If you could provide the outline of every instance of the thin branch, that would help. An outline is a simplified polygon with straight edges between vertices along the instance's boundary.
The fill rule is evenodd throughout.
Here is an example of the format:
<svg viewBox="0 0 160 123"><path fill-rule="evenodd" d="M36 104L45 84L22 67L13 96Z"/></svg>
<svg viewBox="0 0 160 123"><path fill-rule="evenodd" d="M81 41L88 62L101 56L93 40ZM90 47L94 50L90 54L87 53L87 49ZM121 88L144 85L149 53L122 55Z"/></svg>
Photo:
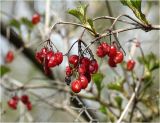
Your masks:
<svg viewBox="0 0 160 123"><path fill-rule="evenodd" d="M135 91L132 95L129 101L128 102L128 103L122 113L120 117L117 122L117 123L121 123L121 122L128 111L131 105L136 97L139 90L140 88L141 82L140 80L137 84L136 89L135 87Z"/></svg>

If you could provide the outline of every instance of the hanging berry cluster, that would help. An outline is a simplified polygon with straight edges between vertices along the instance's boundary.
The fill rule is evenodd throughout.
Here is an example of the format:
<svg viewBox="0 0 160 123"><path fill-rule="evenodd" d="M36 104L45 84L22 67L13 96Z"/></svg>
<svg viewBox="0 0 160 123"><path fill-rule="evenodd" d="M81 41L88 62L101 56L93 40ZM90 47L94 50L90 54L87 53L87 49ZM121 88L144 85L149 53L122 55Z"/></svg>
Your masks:
<svg viewBox="0 0 160 123"><path fill-rule="evenodd" d="M16 110L17 108L18 102L20 101L25 105L28 110L31 110L32 109L32 105L29 99L28 95L22 95L21 97L15 96L12 97L8 102L8 106L11 108Z"/></svg>
<svg viewBox="0 0 160 123"><path fill-rule="evenodd" d="M69 66L66 67L66 79L70 78L74 73L77 75L77 79L73 81L72 80L71 87L72 91L76 93L80 92L82 90L80 89L84 89L87 88L88 84L91 80L91 74L95 74L98 70L98 64L96 60L94 59L90 60L89 58L82 56L80 57L76 55L71 55L69 58L68 63L69 61ZM71 81L67 81L68 83L69 85Z"/></svg>
<svg viewBox="0 0 160 123"><path fill-rule="evenodd" d="M88 84L91 80L91 75L97 73L98 69L98 64L96 60L94 58L92 53L91 52L87 52L90 57L91 55L91 58L85 57L83 53L82 54L81 43L85 43L84 42L80 40L78 45L80 46L78 48L79 56L77 55L73 55L69 56L68 60L69 64L66 68L66 76L65 81L66 81L68 85L70 85L73 92L78 93L83 89L87 88ZM71 82L71 76L75 74L76 75L76 79L75 80Z"/></svg>
<svg viewBox="0 0 160 123"><path fill-rule="evenodd" d="M98 57L102 58L106 56L107 55L109 57L108 62L109 66L112 67L116 67L118 63L121 63L122 62L124 57L123 52L118 49L115 44L110 45L105 42L102 42L97 48L97 49L96 53Z"/></svg>
<svg viewBox="0 0 160 123"><path fill-rule="evenodd" d="M51 68L52 68L61 64L63 60L63 56L62 52L59 52L58 50L55 52L54 52L50 41L48 39L47 41L47 45L42 48L39 52L36 52L35 57L38 62L43 65L43 69L44 69L46 75L50 75L51 73L50 67Z"/></svg>

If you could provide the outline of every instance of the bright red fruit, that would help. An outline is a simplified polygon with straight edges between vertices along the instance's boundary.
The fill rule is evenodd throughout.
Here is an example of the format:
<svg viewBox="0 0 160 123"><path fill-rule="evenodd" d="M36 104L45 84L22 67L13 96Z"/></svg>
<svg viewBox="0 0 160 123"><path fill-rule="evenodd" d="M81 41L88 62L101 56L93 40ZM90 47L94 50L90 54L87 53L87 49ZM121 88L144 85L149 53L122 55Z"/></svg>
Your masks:
<svg viewBox="0 0 160 123"><path fill-rule="evenodd" d="M32 17L32 24L36 25L37 24L40 22L40 15L37 13L35 13Z"/></svg>
<svg viewBox="0 0 160 123"><path fill-rule="evenodd" d="M28 110L32 110L32 105L30 101L26 104L26 106Z"/></svg>
<svg viewBox="0 0 160 123"><path fill-rule="evenodd" d="M28 95L22 95L21 97L21 101L25 104L27 104L29 102L29 98Z"/></svg>
<svg viewBox="0 0 160 123"><path fill-rule="evenodd" d="M49 51L48 51L46 55L46 59L49 60L54 54L55 53L51 50Z"/></svg>
<svg viewBox="0 0 160 123"><path fill-rule="evenodd" d="M85 89L88 85L88 80L84 75L80 75L79 78L80 81L82 86L82 89Z"/></svg>
<svg viewBox="0 0 160 123"><path fill-rule="evenodd" d="M124 56L122 51L117 51L116 55L113 59L116 64L119 63L121 63L123 60Z"/></svg>
<svg viewBox="0 0 160 123"><path fill-rule="evenodd" d="M82 87L82 85L80 81L78 80L74 80L71 84L71 88L73 92L78 93L81 91Z"/></svg>
<svg viewBox="0 0 160 123"><path fill-rule="evenodd" d="M85 74L86 72L86 68L84 64L81 64L78 69L78 73L81 74Z"/></svg>
<svg viewBox="0 0 160 123"><path fill-rule="evenodd" d="M81 60L81 64L85 65L86 69L88 69L90 63L90 59L86 58L88 57L83 57Z"/></svg>
<svg viewBox="0 0 160 123"><path fill-rule="evenodd" d="M108 57L112 57L112 58L116 55L117 51L116 47L113 45L111 45L110 50L108 55L110 56Z"/></svg>
<svg viewBox="0 0 160 123"><path fill-rule="evenodd" d="M7 63L11 63L13 61L14 57L13 51L8 51L8 52L5 57L5 62Z"/></svg>
<svg viewBox="0 0 160 123"><path fill-rule="evenodd" d="M57 65L61 64L63 60L63 56L62 52L57 52L54 54L57 62Z"/></svg>
<svg viewBox="0 0 160 123"><path fill-rule="evenodd" d="M98 70L98 64L96 60L94 59L95 60L91 60L89 67L89 71L91 74L95 74Z"/></svg>
<svg viewBox="0 0 160 123"><path fill-rule="evenodd" d="M51 67L55 67L57 64L57 57L56 59L55 55L51 57L48 62L48 67L50 68Z"/></svg>
<svg viewBox="0 0 160 123"><path fill-rule="evenodd" d="M42 64L43 60L43 58L40 52L36 52L35 57L37 61L41 64Z"/></svg>
<svg viewBox="0 0 160 123"><path fill-rule="evenodd" d="M73 65L75 68L78 64L79 57L76 55L71 55L69 58L69 63Z"/></svg>
<svg viewBox="0 0 160 123"><path fill-rule="evenodd" d="M17 109L17 107L18 101L15 99L11 98L8 102L8 106L13 109Z"/></svg>
<svg viewBox="0 0 160 123"><path fill-rule="evenodd" d="M103 48L100 44L97 48L96 53L98 57L102 58L106 55L104 51L103 52Z"/></svg>
<svg viewBox="0 0 160 123"><path fill-rule="evenodd" d="M104 53L105 54L109 54L110 50L110 46L105 42L102 42L101 45L103 49Z"/></svg>
<svg viewBox="0 0 160 123"><path fill-rule="evenodd" d="M116 67L117 66L113 59L114 58L109 58L108 63L110 67Z"/></svg>
<svg viewBox="0 0 160 123"><path fill-rule="evenodd" d="M135 61L133 60L129 60L127 63L127 69L128 71L132 71L133 70L135 65Z"/></svg>
<svg viewBox="0 0 160 123"><path fill-rule="evenodd" d="M66 69L66 74L67 76L71 76L73 73L72 68L69 66L67 66Z"/></svg>

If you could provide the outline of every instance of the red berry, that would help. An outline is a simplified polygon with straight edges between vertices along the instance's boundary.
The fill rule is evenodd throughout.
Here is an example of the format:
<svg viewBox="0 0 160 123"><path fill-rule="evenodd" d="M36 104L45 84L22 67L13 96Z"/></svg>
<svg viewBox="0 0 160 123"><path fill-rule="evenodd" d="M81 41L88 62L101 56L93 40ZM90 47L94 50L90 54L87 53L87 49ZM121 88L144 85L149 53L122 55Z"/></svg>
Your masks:
<svg viewBox="0 0 160 123"><path fill-rule="evenodd" d="M19 97L18 96L14 96L11 98L17 101L19 101Z"/></svg>
<svg viewBox="0 0 160 123"><path fill-rule="evenodd" d="M133 70L135 65L135 61L133 60L129 60L127 63L127 69L128 71L132 71Z"/></svg>
<svg viewBox="0 0 160 123"><path fill-rule="evenodd" d="M67 76L71 76L73 73L72 68L69 66L67 66L66 69L66 74Z"/></svg>
<svg viewBox="0 0 160 123"><path fill-rule="evenodd" d="M71 55L69 58L69 63L73 65L75 68L78 64L79 57L76 55Z"/></svg>
<svg viewBox="0 0 160 123"><path fill-rule="evenodd" d="M57 65L61 64L63 60L63 56L62 52L57 52L56 51L55 56L57 63Z"/></svg>
<svg viewBox="0 0 160 123"><path fill-rule="evenodd" d="M48 66L49 61L46 59L44 59L44 61L43 68L46 75L51 75L52 72L51 71L49 67Z"/></svg>
<svg viewBox="0 0 160 123"><path fill-rule="evenodd" d="M104 53L105 54L109 54L110 50L110 46L105 42L102 42L101 45L103 49Z"/></svg>
<svg viewBox="0 0 160 123"><path fill-rule="evenodd" d="M46 59L49 60L50 60L50 59L54 54L55 53L51 50L52 51L48 51L46 55Z"/></svg>
<svg viewBox="0 0 160 123"><path fill-rule="evenodd" d="M32 110L32 105L30 101L26 104L26 106L28 110Z"/></svg>
<svg viewBox="0 0 160 123"><path fill-rule="evenodd" d="M43 60L43 58L40 52L36 52L35 57L37 61L41 64L42 64Z"/></svg>
<svg viewBox="0 0 160 123"><path fill-rule="evenodd" d="M92 75L93 74L97 73L98 69L98 64L96 60L94 59L95 60L91 60L89 67L89 71Z"/></svg>
<svg viewBox="0 0 160 123"><path fill-rule="evenodd" d="M116 55L117 51L116 47L113 45L111 45L110 50L108 55L110 56L108 57L112 57L112 58Z"/></svg>
<svg viewBox="0 0 160 123"><path fill-rule="evenodd" d="M81 64L78 69L78 73L81 74L85 74L86 72L86 68L84 64Z"/></svg>
<svg viewBox="0 0 160 123"><path fill-rule="evenodd" d="M113 59L114 58L109 58L108 63L110 67L116 67L117 66Z"/></svg>
<svg viewBox="0 0 160 123"><path fill-rule="evenodd" d="M44 47L45 48L40 49L42 50L40 51L43 58L46 57L48 50L48 49Z"/></svg>
<svg viewBox="0 0 160 123"><path fill-rule="evenodd" d="M36 25L37 24L40 22L40 15L37 13L35 13L32 17L32 24Z"/></svg>
<svg viewBox="0 0 160 123"><path fill-rule="evenodd" d="M8 51L8 52L5 57L5 62L7 63L11 63L13 61L14 57L13 51Z"/></svg>
<svg viewBox="0 0 160 123"><path fill-rule="evenodd" d="M71 88L73 92L78 93L81 91L82 87L82 85L80 81L78 80L74 80L71 84Z"/></svg>
<svg viewBox="0 0 160 123"><path fill-rule="evenodd" d="M22 95L21 97L21 101L25 104L27 104L29 102L29 98L28 95Z"/></svg>
<svg viewBox="0 0 160 123"><path fill-rule="evenodd" d="M84 75L80 75L79 78L80 81L82 86L82 89L85 89L88 85L88 80Z"/></svg>
<svg viewBox="0 0 160 123"><path fill-rule="evenodd" d="M48 66L46 66L50 68L51 67L55 67L57 64L57 58L55 56L54 54L49 60L48 62Z"/></svg>
<svg viewBox="0 0 160 123"><path fill-rule="evenodd" d="M84 57L82 58L80 63L85 66L86 70L87 71L89 67L90 61L90 59L86 57Z"/></svg>
<svg viewBox="0 0 160 123"><path fill-rule="evenodd" d="M86 79L87 77L88 83L91 81L91 74L90 73L86 73L85 75Z"/></svg>
<svg viewBox="0 0 160 123"><path fill-rule="evenodd" d="M17 109L17 107L18 101L15 99L11 98L8 102L8 106L13 109Z"/></svg>
<svg viewBox="0 0 160 123"><path fill-rule="evenodd" d="M116 53L116 55L113 59L116 64L119 63L121 63L122 62L124 57L123 52L119 51Z"/></svg>
<svg viewBox="0 0 160 123"><path fill-rule="evenodd" d="M102 58L106 55L103 50L103 48L100 44L97 48L96 53L98 57Z"/></svg>

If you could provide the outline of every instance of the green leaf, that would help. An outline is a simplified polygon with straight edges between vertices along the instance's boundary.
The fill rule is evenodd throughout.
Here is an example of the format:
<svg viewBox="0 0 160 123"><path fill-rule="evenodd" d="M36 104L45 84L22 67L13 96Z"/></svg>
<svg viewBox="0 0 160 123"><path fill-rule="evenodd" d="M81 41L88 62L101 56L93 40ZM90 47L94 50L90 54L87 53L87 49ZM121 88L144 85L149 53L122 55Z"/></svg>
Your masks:
<svg viewBox="0 0 160 123"><path fill-rule="evenodd" d="M123 83L125 82L124 79L125 78L120 78L115 82L114 82L107 84L107 88L113 90L119 91L122 92L123 90Z"/></svg>
<svg viewBox="0 0 160 123"><path fill-rule="evenodd" d="M9 25L14 27L19 30L20 30L21 23L17 20L15 19L11 19L9 23Z"/></svg>
<svg viewBox="0 0 160 123"><path fill-rule="evenodd" d="M76 9L70 9L72 10L68 10L68 13L74 16L79 19L80 22L83 23L84 23L83 20L83 16L81 12Z"/></svg>
<svg viewBox="0 0 160 123"><path fill-rule="evenodd" d="M114 99L116 102L119 108L121 108L122 104L122 100L123 101L121 97L120 96L116 96Z"/></svg>
<svg viewBox="0 0 160 123"><path fill-rule="evenodd" d="M141 8L141 0L120 0L123 5L127 6L132 10L135 15L143 24L148 25L149 25L149 24L144 14L142 13Z"/></svg>
<svg viewBox="0 0 160 123"><path fill-rule="evenodd" d="M98 109L104 114L107 114L107 111L105 106L104 105L100 105L102 106Z"/></svg>
<svg viewBox="0 0 160 123"><path fill-rule="evenodd" d="M10 71L11 70L7 67L3 65L1 65L0 68L0 75L1 77Z"/></svg>
<svg viewBox="0 0 160 123"><path fill-rule="evenodd" d="M34 26L30 20L27 19L29 18L22 17L20 20L22 24L26 25L29 29L32 29Z"/></svg>
<svg viewBox="0 0 160 123"><path fill-rule="evenodd" d="M93 75L92 74L92 78L94 82L96 85L98 92L101 92L102 88L102 81L104 77L102 73L97 73Z"/></svg>
<svg viewBox="0 0 160 123"><path fill-rule="evenodd" d="M145 65L146 69L148 69L148 71L152 71L158 69L160 66L160 59L157 58L155 54L151 53L147 55L146 54L144 58L142 57L138 57L138 59L139 63Z"/></svg>

